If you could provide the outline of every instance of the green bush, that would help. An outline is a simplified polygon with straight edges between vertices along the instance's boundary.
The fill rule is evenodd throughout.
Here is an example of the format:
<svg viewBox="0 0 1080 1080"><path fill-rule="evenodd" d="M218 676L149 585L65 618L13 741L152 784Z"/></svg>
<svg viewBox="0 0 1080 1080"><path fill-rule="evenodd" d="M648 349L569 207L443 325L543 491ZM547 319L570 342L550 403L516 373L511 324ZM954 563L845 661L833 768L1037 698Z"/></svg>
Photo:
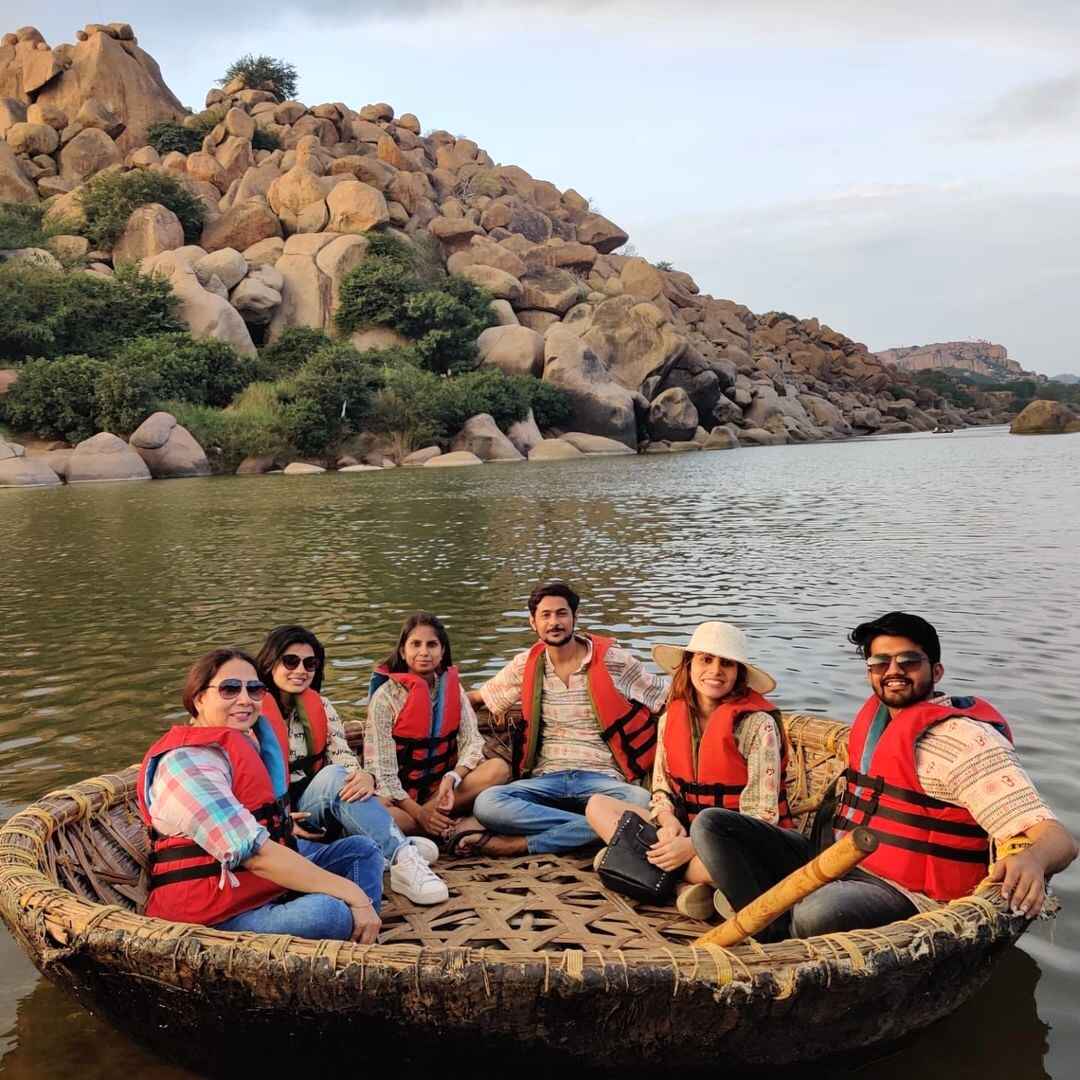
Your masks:
<svg viewBox="0 0 1080 1080"><path fill-rule="evenodd" d="M375 396L381 384L380 354L376 351L361 353L346 343L338 342L325 347L312 356L299 372L280 386L279 395L283 405L286 427L290 441L304 454L320 453L361 429L372 414Z"/></svg>
<svg viewBox="0 0 1080 1080"><path fill-rule="evenodd" d="M73 273L16 265L0 267L0 360L19 362L29 357L51 358L74 353L108 357L131 338L182 330L184 325L177 319L177 301L167 280L140 275L133 267L121 267L112 278L84 273Z"/></svg>
<svg viewBox="0 0 1080 1080"><path fill-rule="evenodd" d="M414 340L416 352L424 366L438 373L456 373L474 368L478 361L476 338L496 321L490 309L490 295L463 278L444 274L427 284L423 278L434 276L429 257L421 258L399 239L386 235L371 236L365 260L345 277L339 290L340 304L336 318L339 328L346 334L370 325L387 325Z"/></svg>
<svg viewBox="0 0 1080 1080"><path fill-rule="evenodd" d="M137 169L129 172L110 172L98 174L79 190L79 200L87 222L82 231L95 247L110 249L119 238L132 212L141 206L152 203L161 204L174 212L182 225L186 243L196 243L200 237L205 217L204 205L180 181L166 173Z"/></svg>
<svg viewBox="0 0 1080 1080"><path fill-rule="evenodd" d="M294 99L297 93L298 75L295 66L284 60L264 55L255 56L249 52L230 64L222 78L217 81L224 86L240 75L245 79L246 86L253 89L269 88L282 101Z"/></svg>
<svg viewBox="0 0 1080 1080"><path fill-rule="evenodd" d="M152 413L158 409L164 383L159 373L148 367L127 368L105 362L102 367L94 387L94 404L93 419L96 430L106 430L118 435L128 436Z"/></svg>
<svg viewBox="0 0 1080 1080"><path fill-rule="evenodd" d="M321 331L305 326L287 328L275 342L262 348L259 354L258 365L259 379L275 380L295 373L319 350L331 344L331 339Z"/></svg>
<svg viewBox="0 0 1080 1080"><path fill-rule="evenodd" d="M44 208L39 205L31 205L15 203L0 203L0 250L6 250L31 247L44 247L50 233L42 225Z"/></svg>
<svg viewBox="0 0 1080 1080"><path fill-rule="evenodd" d="M134 339L115 354L113 365L120 373L134 377L138 373L152 373L158 381L158 397L223 408L254 379L256 372L253 363L239 354L229 344L213 339L195 339L187 332Z"/></svg>
<svg viewBox="0 0 1080 1080"><path fill-rule="evenodd" d="M265 150L273 152L281 148L280 140L274 132L264 130L257 127L252 138L252 149L256 151Z"/></svg>
<svg viewBox="0 0 1080 1080"><path fill-rule="evenodd" d="M543 430L550 428L565 428L571 422L573 415L573 407L570 397L566 391L549 383L526 376L520 376L531 384L530 389L531 405L537 425Z"/></svg>
<svg viewBox="0 0 1080 1080"><path fill-rule="evenodd" d="M75 443L95 434L97 409L96 387L107 365L102 359L83 355L69 355L54 360L37 359L29 361L22 367L18 380L0 401L4 420L17 431L32 431L45 438L61 438Z"/></svg>
<svg viewBox="0 0 1080 1080"><path fill-rule="evenodd" d="M268 384L261 383L250 386L235 404L223 410L186 402L166 401L161 407L172 413L180 424L188 429L211 458L215 468L231 471L248 455L293 456L294 450L289 440L284 411L277 399L276 388Z"/></svg>
<svg viewBox="0 0 1080 1080"><path fill-rule="evenodd" d="M205 132L188 127L174 121L169 120L156 123L149 127L146 140L159 154L164 155L171 152L179 152L186 155L200 151Z"/></svg>

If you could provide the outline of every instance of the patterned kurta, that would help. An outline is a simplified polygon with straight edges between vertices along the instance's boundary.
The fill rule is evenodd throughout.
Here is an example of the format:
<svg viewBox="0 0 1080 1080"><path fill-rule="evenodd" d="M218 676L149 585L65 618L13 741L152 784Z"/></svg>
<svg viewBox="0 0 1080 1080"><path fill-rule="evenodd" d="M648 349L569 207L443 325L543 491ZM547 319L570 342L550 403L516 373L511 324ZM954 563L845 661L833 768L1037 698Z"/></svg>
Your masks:
<svg viewBox="0 0 1080 1080"><path fill-rule="evenodd" d="M590 701L586 669L592 657L592 641L578 638L587 648L580 666L570 675L568 686L559 677L546 649L543 654L544 666L541 708L541 737L537 761L531 775L538 776L566 770L579 770L599 773L622 781L624 777L600 732ZM604 663L618 692L627 699L640 702L656 714L662 709L667 697L669 682L666 677L651 674L625 649L613 645L604 656ZM492 713L500 714L520 703L524 673L528 652L522 652L478 690Z"/></svg>
<svg viewBox="0 0 1080 1080"><path fill-rule="evenodd" d="M342 765L351 771L359 769L361 765L359 760L348 744L341 719L329 700L320 695L321 700L327 716L327 760L329 764ZM308 748L303 724L294 707L287 717L290 761L297 761L308 755ZM305 780L304 772L297 770L290 772L290 783Z"/></svg>

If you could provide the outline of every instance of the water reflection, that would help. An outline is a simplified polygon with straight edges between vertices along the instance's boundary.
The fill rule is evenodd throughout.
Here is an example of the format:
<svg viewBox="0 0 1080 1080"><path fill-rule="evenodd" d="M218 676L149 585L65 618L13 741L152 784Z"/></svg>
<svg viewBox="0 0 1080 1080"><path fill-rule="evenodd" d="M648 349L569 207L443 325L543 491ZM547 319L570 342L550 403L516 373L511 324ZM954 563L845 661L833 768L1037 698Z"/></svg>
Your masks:
<svg viewBox="0 0 1080 1080"><path fill-rule="evenodd" d="M389 650L405 613L421 605L445 617L467 683L488 675L531 640L524 612L528 591L539 578L562 575L581 588L583 624L614 633L643 659L658 640L677 643L703 618L729 619L747 628L762 666L778 675L780 704L849 718L863 696L862 669L843 636L858 620L896 606L928 614L943 636L947 690L984 693L1011 719L1025 764L1070 830L1080 834L1080 684L1076 536L1080 494L1077 437L1017 439L986 431L860 443L637 459L605 459L475 470L416 470L303 478L228 478L0 494L0 815L51 788L137 760L156 732L180 716L179 687L186 663L213 644L258 645L270 625L303 620L324 638L331 659L325 690L347 717L359 716L372 664ZM1067 907L1053 938L1028 936L1023 945L1043 969L1038 1008L1054 1028L1047 1068L1059 1080L1071 1076L1080 1057L1080 871L1072 870L1056 883ZM34 1060L25 1040L48 1025L38 988L20 1007L19 1049L2 1062ZM999 977L992 985L1020 1016L1032 1013L1030 988L1016 993ZM0 1019L22 993L0 965ZM937 1055L921 1049L930 1035L910 1049L912 1065L936 1072ZM1028 1080L1044 1076L1027 1055L1013 1075ZM59 1034L48 1053L65 1053Z"/></svg>

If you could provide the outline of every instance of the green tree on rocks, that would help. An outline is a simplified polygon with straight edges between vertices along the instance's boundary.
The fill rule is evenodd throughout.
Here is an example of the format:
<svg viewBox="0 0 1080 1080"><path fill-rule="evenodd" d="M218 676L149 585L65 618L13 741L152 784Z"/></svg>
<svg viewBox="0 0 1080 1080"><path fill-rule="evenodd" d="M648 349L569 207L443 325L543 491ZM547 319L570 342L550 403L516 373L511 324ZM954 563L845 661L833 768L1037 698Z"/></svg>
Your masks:
<svg viewBox="0 0 1080 1080"><path fill-rule="evenodd" d="M223 77L218 80L220 85L225 86L237 77L243 77L246 87L253 89L268 89L276 95L280 101L292 100L296 97L298 82L298 73L296 67L285 60L264 55L257 56L248 53L235 60L226 70Z"/></svg>

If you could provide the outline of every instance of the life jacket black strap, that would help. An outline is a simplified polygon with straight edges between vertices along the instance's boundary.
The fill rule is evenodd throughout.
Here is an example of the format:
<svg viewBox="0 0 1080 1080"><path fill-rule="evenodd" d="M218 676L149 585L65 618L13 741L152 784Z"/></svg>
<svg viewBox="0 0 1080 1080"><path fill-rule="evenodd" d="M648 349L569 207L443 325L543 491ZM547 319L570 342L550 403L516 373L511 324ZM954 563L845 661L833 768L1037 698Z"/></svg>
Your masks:
<svg viewBox="0 0 1080 1080"><path fill-rule="evenodd" d="M880 843L941 859L964 863L984 864L988 862L989 854L989 843L980 849L968 850L958 849L939 844L896 835L876 826L874 832ZM835 823L834 827L843 830L856 828L856 823L840 817Z"/></svg>
<svg viewBox="0 0 1080 1080"><path fill-rule="evenodd" d="M634 745L625 729L634 718L642 714L646 717L653 717L646 705L630 700L628 711L601 731L606 742L610 744L617 740L622 751L626 756L632 772L636 777L644 776L648 769L651 758L650 754L657 742L657 726L654 720L651 730L647 739L639 745Z"/></svg>
<svg viewBox="0 0 1080 1080"><path fill-rule="evenodd" d="M880 777L862 773L850 767L843 772L849 786L853 784L862 787L911 803L933 809L943 809L950 808L952 804L931 797L922 792L904 788L885 783Z"/></svg>
<svg viewBox="0 0 1080 1080"><path fill-rule="evenodd" d="M221 872L221 868L217 861L170 871L160 874L151 874L148 883L149 890L184 881L208 878L217 878Z"/></svg>
<svg viewBox="0 0 1080 1080"><path fill-rule="evenodd" d="M190 843L163 849L152 850L147 861L148 868L153 872L154 868L163 864L201 857L212 858L202 847L194 843Z"/></svg>
<svg viewBox="0 0 1080 1080"><path fill-rule="evenodd" d="M432 755L428 754L398 754L399 766L413 770L428 771L429 768L438 766L449 761L456 756L456 747L446 749L441 753Z"/></svg>
<svg viewBox="0 0 1080 1080"><path fill-rule="evenodd" d="M891 807L882 806L874 801L857 796L849 789L840 800L840 807L865 812L869 811L871 815L914 827L940 833L964 837L979 838L985 836L985 831L979 825L943 820L925 815L905 812Z"/></svg>
<svg viewBox="0 0 1080 1080"><path fill-rule="evenodd" d="M436 748L444 744L457 743L457 733L450 735L443 735L421 738L394 736L395 742L399 750L406 749L423 749Z"/></svg>
<svg viewBox="0 0 1080 1080"><path fill-rule="evenodd" d="M327 754L324 749L322 752L297 758L291 762L290 768L291 772L301 772L310 779L318 771L325 766L327 759Z"/></svg>

